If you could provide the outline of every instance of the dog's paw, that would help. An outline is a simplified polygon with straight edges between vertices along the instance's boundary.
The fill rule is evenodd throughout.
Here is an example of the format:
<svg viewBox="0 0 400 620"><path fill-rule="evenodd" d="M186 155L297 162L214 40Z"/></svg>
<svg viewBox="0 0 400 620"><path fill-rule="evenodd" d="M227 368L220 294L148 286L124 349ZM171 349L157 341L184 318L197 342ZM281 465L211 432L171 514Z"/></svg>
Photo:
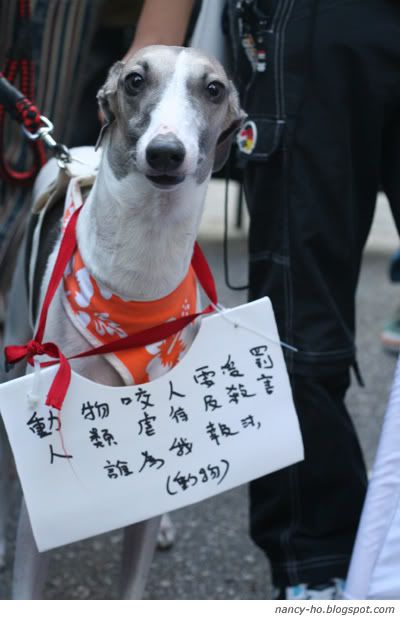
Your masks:
<svg viewBox="0 0 400 620"><path fill-rule="evenodd" d="M175 541L176 529L169 515L167 514L162 515L158 534L157 539L157 548L160 550L165 550L171 548Z"/></svg>

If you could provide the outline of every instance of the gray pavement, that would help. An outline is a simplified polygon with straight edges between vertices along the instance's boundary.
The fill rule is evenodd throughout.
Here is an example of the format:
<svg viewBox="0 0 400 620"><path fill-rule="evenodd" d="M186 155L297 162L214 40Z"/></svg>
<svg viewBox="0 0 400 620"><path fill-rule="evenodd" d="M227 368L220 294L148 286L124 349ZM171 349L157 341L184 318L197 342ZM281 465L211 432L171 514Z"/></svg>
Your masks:
<svg viewBox="0 0 400 620"><path fill-rule="evenodd" d="M247 488L241 487L209 500L175 512L172 516L177 527L177 541L170 551L156 552L146 592L147 599L262 599L271 597L268 563L261 552L250 542L247 529ZM354 381L348 396L348 404L359 435L368 465L372 465L396 360L382 351L379 340L380 331L386 318L398 304L400 290L388 282L387 273L388 259L392 251L397 248L397 236L393 231L385 203L379 204L377 216L364 260L357 298L359 362L366 386L361 390ZM118 577L121 541L121 532L115 532L54 551L45 597L52 599L118 599ZM219 185L213 185L201 234L201 244L211 263L217 282L221 301L226 305L237 305L245 301L246 292L236 293L228 290L223 282L221 233L222 227L222 191ZM235 232L230 245L230 262L231 278L236 285L246 280L246 249L245 234ZM13 513L9 525L10 550L8 567L0 576L0 599L10 597L10 586L12 547L15 534L15 522L20 493L15 481ZM231 214L234 219L234 197L232 196Z"/></svg>

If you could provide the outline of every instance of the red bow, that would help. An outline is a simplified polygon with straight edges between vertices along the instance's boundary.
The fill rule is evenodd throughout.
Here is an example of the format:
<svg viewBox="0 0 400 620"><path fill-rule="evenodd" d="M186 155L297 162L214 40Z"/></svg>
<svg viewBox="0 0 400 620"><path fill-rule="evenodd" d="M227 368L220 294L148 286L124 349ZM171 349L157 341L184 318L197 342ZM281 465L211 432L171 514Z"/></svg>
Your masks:
<svg viewBox="0 0 400 620"><path fill-rule="evenodd" d="M35 340L31 340L25 345L17 345L5 347L5 353L7 364L14 364L26 358L28 363L33 365L35 355L46 355L57 361L42 364L43 366L50 365L59 361L60 365L46 399L46 405L61 410L63 402L71 380L71 369L68 360L63 354L57 345L53 343L41 343Z"/></svg>

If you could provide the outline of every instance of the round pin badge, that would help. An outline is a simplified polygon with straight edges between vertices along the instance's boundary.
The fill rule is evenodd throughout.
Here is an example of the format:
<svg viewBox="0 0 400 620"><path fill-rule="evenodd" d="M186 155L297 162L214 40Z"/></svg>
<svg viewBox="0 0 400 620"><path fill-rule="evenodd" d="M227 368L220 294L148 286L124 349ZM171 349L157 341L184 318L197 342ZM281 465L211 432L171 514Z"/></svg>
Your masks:
<svg viewBox="0 0 400 620"><path fill-rule="evenodd" d="M239 150L246 155L250 155L254 150L256 145L257 139L257 128L255 122L248 120L243 126L241 130L238 135L237 140Z"/></svg>

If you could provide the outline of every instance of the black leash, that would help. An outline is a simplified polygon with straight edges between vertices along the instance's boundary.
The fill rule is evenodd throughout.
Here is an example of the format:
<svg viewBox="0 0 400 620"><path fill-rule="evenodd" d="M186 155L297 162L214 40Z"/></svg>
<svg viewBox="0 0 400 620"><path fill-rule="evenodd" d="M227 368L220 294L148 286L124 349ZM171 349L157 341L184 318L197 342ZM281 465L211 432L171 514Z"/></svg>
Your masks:
<svg viewBox="0 0 400 620"><path fill-rule="evenodd" d="M228 227L228 214L229 192L229 186L231 167L231 156L226 164L225 187L224 212L224 222L223 245L224 278L227 287L232 290L236 291L240 291L249 289L249 284L243 285L235 285L231 284L229 273L229 250ZM242 186L241 186L239 202L239 209L243 209L243 195Z"/></svg>

